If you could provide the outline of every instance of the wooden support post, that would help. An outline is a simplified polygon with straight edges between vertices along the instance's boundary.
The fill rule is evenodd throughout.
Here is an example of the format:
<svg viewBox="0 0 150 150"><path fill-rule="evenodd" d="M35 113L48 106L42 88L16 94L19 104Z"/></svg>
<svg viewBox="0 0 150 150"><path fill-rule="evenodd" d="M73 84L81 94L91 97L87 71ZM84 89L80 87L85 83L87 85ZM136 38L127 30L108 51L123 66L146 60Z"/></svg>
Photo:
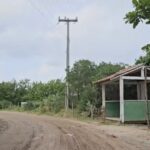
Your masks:
<svg viewBox="0 0 150 150"><path fill-rule="evenodd" d="M105 88L105 84L102 84L102 111L101 109L102 113L102 116L105 121L105 116L106 118L105 114L105 111L106 101Z"/></svg>
<svg viewBox="0 0 150 150"><path fill-rule="evenodd" d="M102 88L102 105L105 109L105 102L106 98L105 93L105 85L103 83Z"/></svg>
<svg viewBox="0 0 150 150"><path fill-rule="evenodd" d="M120 119L123 124L124 122L124 79L123 81L122 77L120 77L120 84L119 82L120 86L119 85L120 89Z"/></svg>
<svg viewBox="0 0 150 150"><path fill-rule="evenodd" d="M144 72L145 68L146 67L142 67L141 70L141 77L145 78L145 72L144 74L145 70Z"/></svg>

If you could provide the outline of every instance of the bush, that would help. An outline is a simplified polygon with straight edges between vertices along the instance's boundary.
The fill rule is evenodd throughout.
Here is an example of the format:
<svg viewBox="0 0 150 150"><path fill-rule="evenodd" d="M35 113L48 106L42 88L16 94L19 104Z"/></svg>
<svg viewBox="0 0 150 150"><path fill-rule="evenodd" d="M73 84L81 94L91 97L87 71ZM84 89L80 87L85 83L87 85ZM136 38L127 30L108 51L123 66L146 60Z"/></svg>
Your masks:
<svg viewBox="0 0 150 150"><path fill-rule="evenodd" d="M48 112L52 112L57 113L62 109L64 108L64 97L63 96L53 95L55 96L50 96L46 99L43 100L40 105L40 111L43 113Z"/></svg>
<svg viewBox="0 0 150 150"><path fill-rule="evenodd" d="M1 101L0 102L0 109L6 109L11 107L12 105L13 104L9 101L5 100Z"/></svg>
<svg viewBox="0 0 150 150"><path fill-rule="evenodd" d="M28 102L26 102L21 105L21 106L23 109L24 110L33 110L39 107L41 105L39 103L30 101Z"/></svg>
<svg viewBox="0 0 150 150"><path fill-rule="evenodd" d="M51 110L51 105L47 99L45 99L40 103L39 110L42 114L43 113L50 112Z"/></svg>

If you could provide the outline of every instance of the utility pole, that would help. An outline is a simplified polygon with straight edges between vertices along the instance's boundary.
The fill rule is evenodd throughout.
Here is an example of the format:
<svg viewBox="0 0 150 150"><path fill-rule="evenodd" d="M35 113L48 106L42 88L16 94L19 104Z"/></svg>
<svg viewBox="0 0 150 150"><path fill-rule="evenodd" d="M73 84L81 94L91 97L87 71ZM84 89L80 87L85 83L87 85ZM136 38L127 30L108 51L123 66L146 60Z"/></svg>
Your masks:
<svg viewBox="0 0 150 150"><path fill-rule="evenodd" d="M59 17L58 21L61 22L65 22L67 25L67 44L66 59L66 83L65 98L65 107L66 111L68 110L69 102L70 93L69 88L69 82L68 80L70 68L70 23L73 22L75 23L78 22L78 18L74 19L70 19L65 17L66 18L62 19Z"/></svg>

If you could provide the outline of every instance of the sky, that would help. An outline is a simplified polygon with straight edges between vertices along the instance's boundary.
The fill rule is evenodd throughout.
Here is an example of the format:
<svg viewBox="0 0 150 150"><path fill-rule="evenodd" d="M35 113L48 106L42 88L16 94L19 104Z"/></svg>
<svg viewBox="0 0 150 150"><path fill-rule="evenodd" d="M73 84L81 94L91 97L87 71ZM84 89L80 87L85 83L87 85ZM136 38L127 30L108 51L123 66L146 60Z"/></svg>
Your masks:
<svg viewBox="0 0 150 150"><path fill-rule="evenodd" d="M98 64L102 61L116 63L123 63L133 65L136 59L143 54L141 47L149 42L149 26L141 24L134 30L131 25L125 24L124 17L127 12L133 10L131 0L91 0L29 0L0 0L0 81L9 81L13 79L19 80L24 79L31 79L31 81L41 81L46 82L50 80L59 78L63 80L65 76L66 56L66 23L58 23L58 17L64 18L65 16L72 19L78 16L78 23L71 23L70 32L71 43L70 50L70 65L81 59L88 59Z"/></svg>

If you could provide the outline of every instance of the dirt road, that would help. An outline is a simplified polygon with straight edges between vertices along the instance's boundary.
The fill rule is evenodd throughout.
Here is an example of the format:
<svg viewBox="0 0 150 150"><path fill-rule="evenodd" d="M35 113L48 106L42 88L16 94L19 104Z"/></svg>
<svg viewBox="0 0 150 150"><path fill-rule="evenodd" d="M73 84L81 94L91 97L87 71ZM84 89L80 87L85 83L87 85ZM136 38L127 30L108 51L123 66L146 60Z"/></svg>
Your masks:
<svg viewBox="0 0 150 150"><path fill-rule="evenodd" d="M62 119L45 116L39 116L28 114L12 112L0 112L0 150L150 150L150 132L144 127L137 127L133 126L127 127L128 126L98 125L90 124L86 123L82 123L77 121L70 121L66 119Z"/></svg>

